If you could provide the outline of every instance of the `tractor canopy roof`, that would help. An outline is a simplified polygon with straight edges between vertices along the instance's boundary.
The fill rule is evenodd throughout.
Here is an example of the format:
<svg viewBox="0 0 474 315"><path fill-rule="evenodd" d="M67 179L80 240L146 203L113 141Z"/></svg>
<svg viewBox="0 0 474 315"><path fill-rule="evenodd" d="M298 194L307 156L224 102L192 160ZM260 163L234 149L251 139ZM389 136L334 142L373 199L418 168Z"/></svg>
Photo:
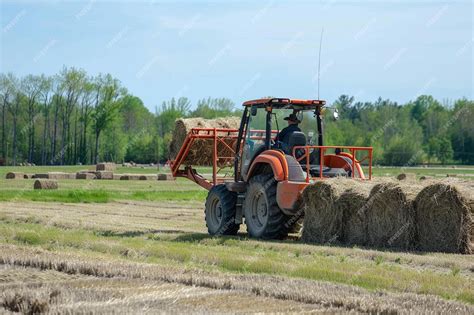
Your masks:
<svg viewBox="0 0 474 315"><path fill-rule="evenodd" d="M278 109L281 108L285 109L306 110L310 110L323 107L327 103L323 100L303 100L299 99L277 98L261 98L263 99L250 100L243 103L243 106L249 107L252 106L256 106L260 108L270 107Z"/></svg>

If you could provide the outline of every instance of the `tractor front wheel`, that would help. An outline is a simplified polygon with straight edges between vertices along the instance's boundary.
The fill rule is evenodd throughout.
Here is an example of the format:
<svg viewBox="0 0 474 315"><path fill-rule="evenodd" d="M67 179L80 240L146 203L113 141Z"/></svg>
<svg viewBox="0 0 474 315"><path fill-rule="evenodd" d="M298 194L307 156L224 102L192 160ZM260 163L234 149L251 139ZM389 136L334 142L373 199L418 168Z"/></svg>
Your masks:
<svg viewBox="0 0 474 315"><path fill-rule="evenodd" d="M235 223L235 219L237 194L229 191L224 184L213 186L208 194L205 205L205 218L208 231L210 235L234 235L238 232L240 225Z"/></svg>
<svg viewBox="0 0 474 315"><path fill-rule="evenodd" d="M267 239L281 239L287 236L289 229L287 225L289 218L282 212L277 203L276 196L277 186L277 182L272 175L257 175L250 180L244 202L244 215L248 233L251 237Z"/></svg>

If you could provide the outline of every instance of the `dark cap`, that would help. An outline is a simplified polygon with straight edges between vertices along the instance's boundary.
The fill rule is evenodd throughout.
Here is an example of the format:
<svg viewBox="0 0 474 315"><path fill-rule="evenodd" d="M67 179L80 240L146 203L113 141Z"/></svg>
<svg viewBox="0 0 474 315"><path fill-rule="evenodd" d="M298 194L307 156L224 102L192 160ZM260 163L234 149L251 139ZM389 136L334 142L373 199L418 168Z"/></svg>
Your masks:
<svg viewBox="0 0 474 315"><path fill-rule="evenodd" d="M296 114L293 113L291 114L287 117L286 117L283 119L288 121L300 123L301 121L298 119Z"/></svg>

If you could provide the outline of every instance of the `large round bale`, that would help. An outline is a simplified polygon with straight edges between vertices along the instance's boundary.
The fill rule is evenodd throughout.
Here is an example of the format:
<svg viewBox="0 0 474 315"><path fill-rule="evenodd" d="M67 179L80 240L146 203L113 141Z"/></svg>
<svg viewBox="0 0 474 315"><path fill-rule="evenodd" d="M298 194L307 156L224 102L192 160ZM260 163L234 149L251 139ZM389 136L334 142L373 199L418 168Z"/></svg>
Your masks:
<svg viewBox="0 0 474 315"><path fill-rule="evenodd" d="M31 177L34 179L48 179L49 177L48 173L38 173L36 174L35 174Z"/></svg>
<svg viewBox="0 0 474 315"><path fill-rule="evenodd" d="M175 180L175 179L172 174L168 174L160 173L159 175L158 173L157 180L162 180L166 181L167 180Z"/></svg>
<svg viewBox="0 0 474 315"><path fill-rule="evenodd" d="M400 181L409 180L416 180L416 175L412 173L401 173L397 175L396 179Z"/></svg>
<svg viewBox="0 0 474 315"><path fill-rule="evenodd" d="M120 180L139 180L141 175L139 174L123 174L120 178Z"/></svg>
<svg viewBox="0 0 474 315"><path fill-rule="evenodd" d="M148 174L144 175L141 175L139 176L139 180L156 180L158 179L158 175L156 174Z"/></svg>
<svg viewBox="0 0 474 315"><path fill-rule="evenodd" d="M414 233L415 229L414 220L414 200L417 194L423 187L415 184L391 183L381 183L374 186L370 194L367 204L366 219L367 217L367 242L369 246L382 247L389 247L401 249L411 249L414 245Z"/></svg>
<svg viewBox="0 0 474 315"><path fill-rule="evenodd" d="M366 182L353 180L345 180L345 190L335 202L339 212L342 212L342 233L341 240L344 244L364 246L367 244L367 200L369 199L370 191L374 184Z"/></svg>
<svg viewBox="0 0 474 315"><path fill-rule="evenodd" d="M430 251L456 253L470 254L474 253L474 196L472 187L464 186L459 183L451 183L434 183L424 188L417 196L415 202L415 220L417 229L416 238L417 248L423 251Z"/></svg>
<svg viewBox="0 0 474 315"><path fill-rule="evenodd" d="M170 157L172 160L177 156L189 132L194 128L208 128L231 129L238 129L240 125L240 118L236 117L226 117L228 118L208 119L198 118L180 119L176 120L171 142L169 147ZM208 139L196 139L193 144L184 161L184 164L193 165L212 165L213 159L213 151L214 149L213 142ZM224 139L224 143L218 141L217 146L218 156L233 156L232 151L229 147L235 149L236 139ZM223 137L229 135L237 136L237 132L225 132L218 132L218 137ZM218 161L220 166L227 165L231 165L233 162L229 159L223 159Z"/></svg>
<svg viewBox="0 0 474 315"><path fill-rule="evenodd" d="M85 173L79 172L77 173L76 174L76 179L84 179L89 180L96 179L96 175L92 173Z"/></svg>
<svg viewBox="0 0 474 315"><path fill-rule="evenodd" d="M303 242L318 243L333 243L340 239L342 226L342 208L336 206L336 201L344 190L344 185L337 184L332 181L319 181L314 184L310 185L303 191L302 198L302 206L304 210L304 217L302 235Z"/></svg>
<svg viewBox="0 0 474 315"><path fill-rule="evenodd" d="M98 163L96 166L96 171L108 171L112 172L116 170L116 165L115 163L111 163L107 162L108 163Z"/></svg>
<svg viewBox="0 0 474 315"><path fill-rule="evenodd" d="M25 173L19 172L8 172L6 175L6 179L24 179L26 175Z"/></svg>
<svg viewBox="0 0 474 315"><path fill-rule="evenodd" d="M46 190L58 189L58 184L56 180L37 179L34 183L34 189L48 189Z"/></svg>

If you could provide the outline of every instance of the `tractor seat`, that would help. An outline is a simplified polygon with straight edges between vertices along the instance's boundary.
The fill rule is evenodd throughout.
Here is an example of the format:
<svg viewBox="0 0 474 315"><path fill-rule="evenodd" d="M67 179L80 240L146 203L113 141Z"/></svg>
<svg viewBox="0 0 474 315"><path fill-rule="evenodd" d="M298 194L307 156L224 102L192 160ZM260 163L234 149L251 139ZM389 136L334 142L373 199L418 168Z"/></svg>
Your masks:
<svg viewBox="0 0 474 315"><path fill-rule="evenodd" d="M289 139L288 148L289 152L286 152L291 155L293 154L293 148L296 146L306 146L306 137L304 133L296 131L291 134ZM299 149L295 152L296 158L298 158L305 154L305 153L304 149Z"/></svg>

